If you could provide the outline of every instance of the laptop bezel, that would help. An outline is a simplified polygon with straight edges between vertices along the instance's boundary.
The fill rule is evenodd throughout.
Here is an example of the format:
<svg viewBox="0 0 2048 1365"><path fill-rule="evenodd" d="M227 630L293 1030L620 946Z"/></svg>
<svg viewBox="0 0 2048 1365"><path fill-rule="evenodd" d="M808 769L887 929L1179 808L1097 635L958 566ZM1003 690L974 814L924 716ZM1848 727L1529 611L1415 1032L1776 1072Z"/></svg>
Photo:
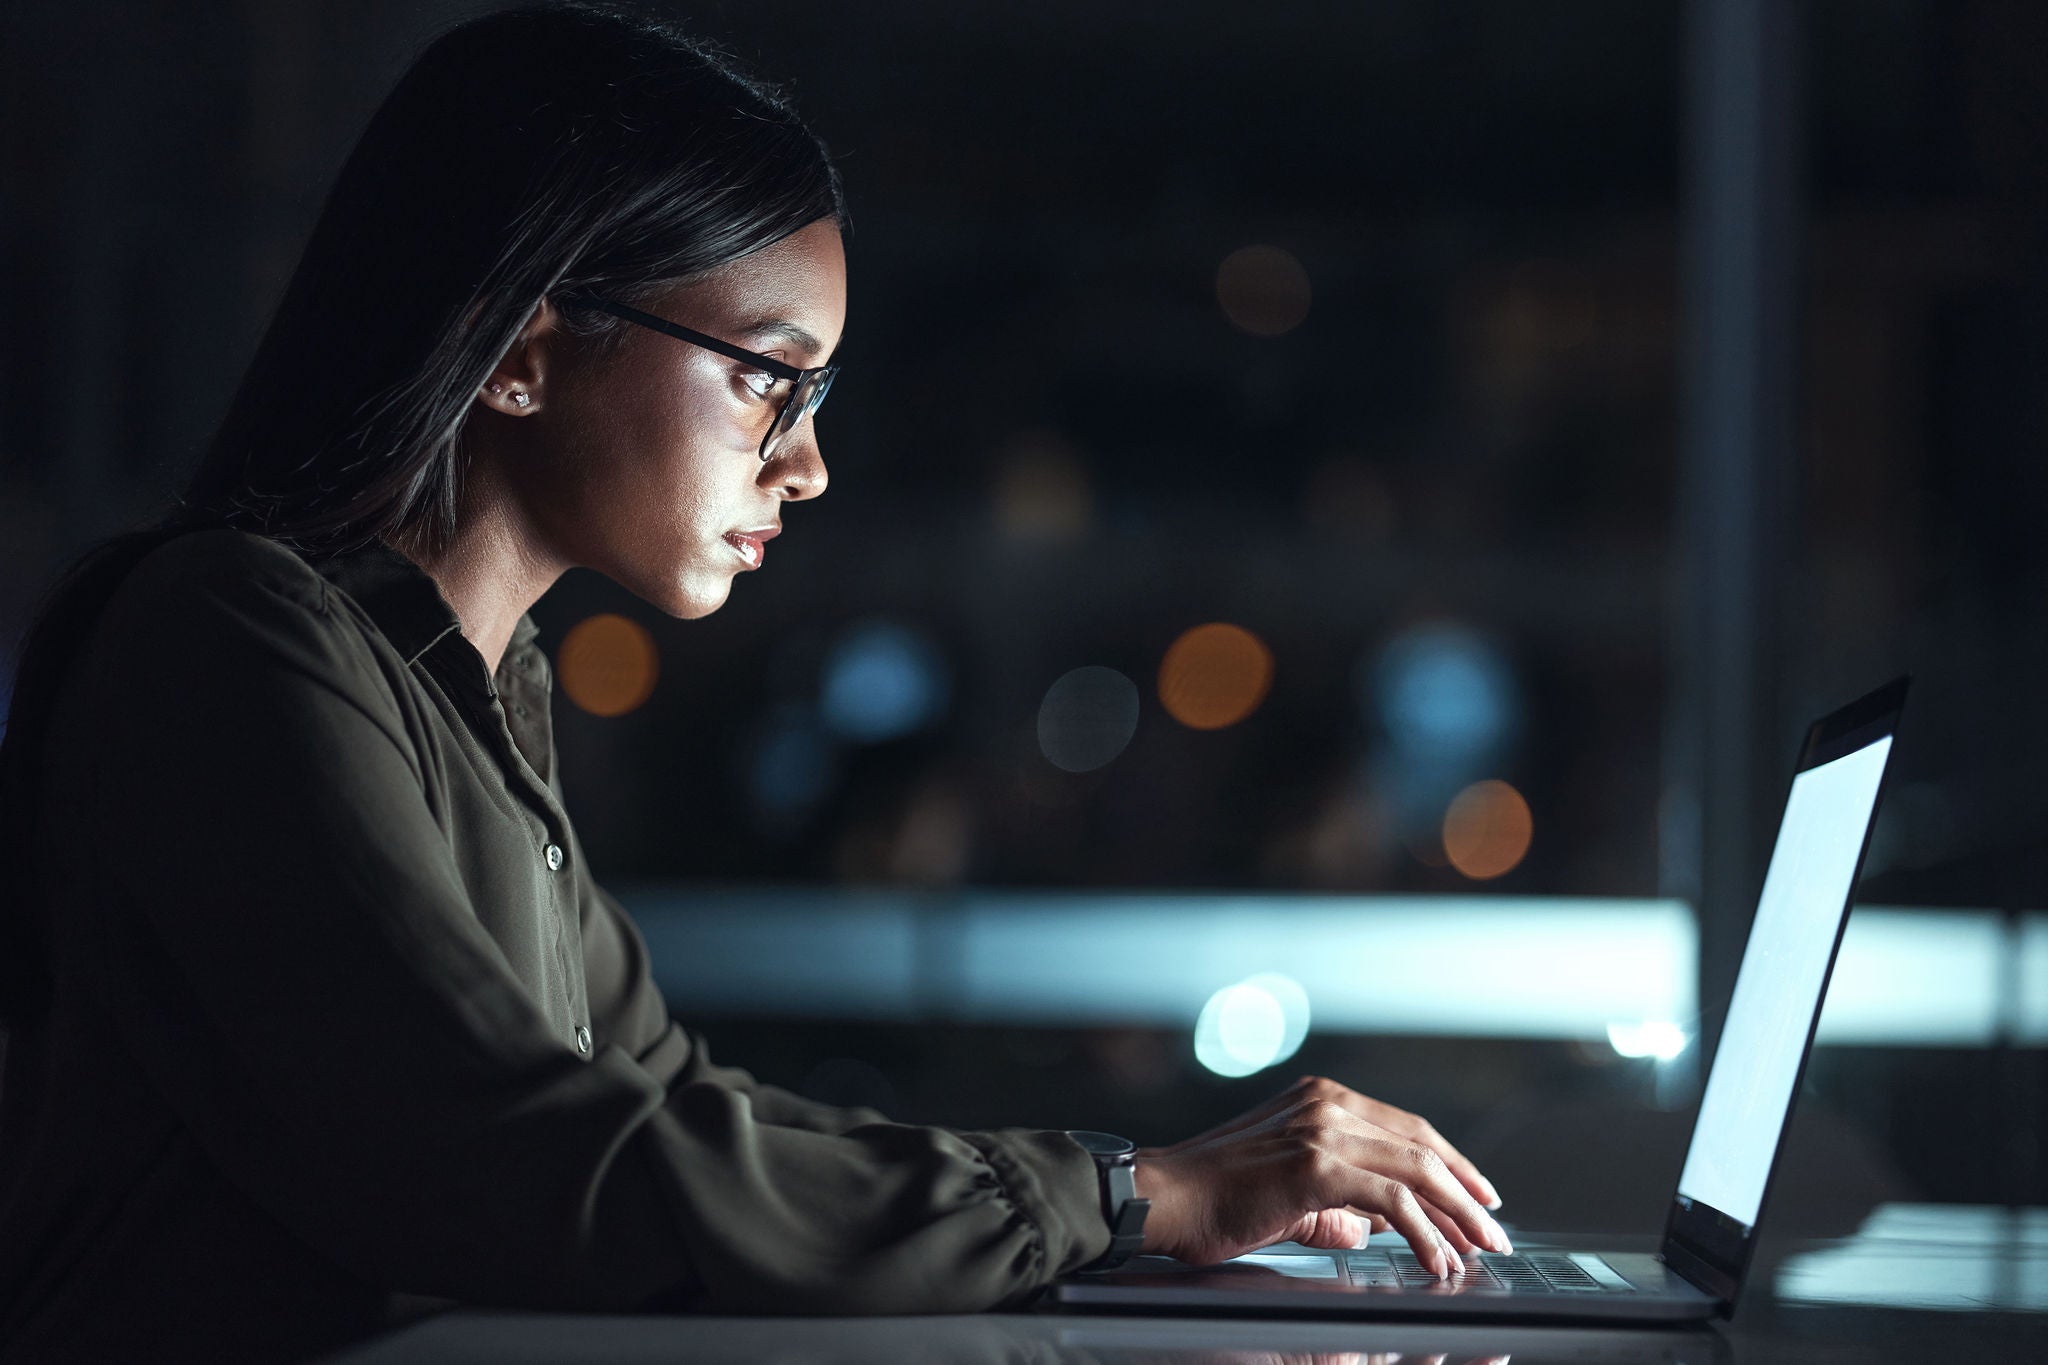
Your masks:
<svg viewBox="0 0 2048 1365"><path fill-rule="evenodd" d="M1749 1267L1784 1150L1784 1140L1812 1052L1822 1007L1893 766L1888 755L1856 858L1845 902L1837 923L1788 1103L1764 1180L1755 1223L1746 1225L1728 1214L1674 1192L1659 1255L1672 1270L1720 1301L1722 1314L1730 1313ZM1911 675L1903 675L1817 721L1809 729L1792 778L1896 734Z"/></svg>

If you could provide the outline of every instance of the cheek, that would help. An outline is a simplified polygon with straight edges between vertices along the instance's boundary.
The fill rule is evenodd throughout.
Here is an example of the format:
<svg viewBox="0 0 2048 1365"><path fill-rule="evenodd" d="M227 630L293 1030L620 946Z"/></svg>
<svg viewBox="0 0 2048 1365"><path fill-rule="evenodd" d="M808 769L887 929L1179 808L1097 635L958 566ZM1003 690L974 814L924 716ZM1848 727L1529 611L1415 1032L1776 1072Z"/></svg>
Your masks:
<svg viewBox="0 0 2048 1365"><path fill-rule="evenodd" d="M621 571L657 583L678 572L711 574L722 585L735 567L722 534L745 521L750 510L750 482L758 464L747 451L737 449L727 412L674 409L653 419L641 418L615 428L603 453L602 488L594 490L593 529L624 562Z"/></svg>
<svg viewBox="0 0 2048 1365"><path fill-rule="evenodd" d="M720 485L731 481L724 415L701 397L694 403L670 388L650 386L647 390L619 398L593 425L587 456L585 483L612 526L666 527L672 535L700 514L710 514L731 492Z"/></svg>
<svg viewBox="0 0 2048 1365"><path fill-rule="evenodd" d="M744 414L719 387L721 378L658 351L650 361L629 357L608 373L576 388L557 412L566 449L546 481L552 486L540 516L570 561L592 567L673 613L692 616L714 608L728 589L736 564L721 535L757 513L759 465L740 428Z"/></svg>

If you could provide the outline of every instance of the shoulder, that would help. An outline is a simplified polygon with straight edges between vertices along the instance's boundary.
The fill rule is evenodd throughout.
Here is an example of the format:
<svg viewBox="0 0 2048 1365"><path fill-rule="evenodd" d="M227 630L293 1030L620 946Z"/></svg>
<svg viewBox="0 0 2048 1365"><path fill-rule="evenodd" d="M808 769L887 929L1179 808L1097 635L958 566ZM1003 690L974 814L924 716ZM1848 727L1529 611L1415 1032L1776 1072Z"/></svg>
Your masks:
<svg viewBox="0 0 2048 1365"><path fill-rule="evenodd" d="M178 536L157 547L139 561L117 593L114 602L160 609L184 601L197 605L205 598L233 601L266 597L279 598L322 616L328 613L327 583L303 557L274 540L234 528L211 528Z"/></svg>
<svg viewBox="0 0 2048 1365"><path fill-rule="evenodd" d="M215 528L183 534L151 550L135 565L111 597L96 632L110 667L126 666L163 683L188 672L203 681L227 667L293 671L330 677L375 674L374 654L350 614L336 609L331 585L298 553L270 539L234 528Z"/></svg>

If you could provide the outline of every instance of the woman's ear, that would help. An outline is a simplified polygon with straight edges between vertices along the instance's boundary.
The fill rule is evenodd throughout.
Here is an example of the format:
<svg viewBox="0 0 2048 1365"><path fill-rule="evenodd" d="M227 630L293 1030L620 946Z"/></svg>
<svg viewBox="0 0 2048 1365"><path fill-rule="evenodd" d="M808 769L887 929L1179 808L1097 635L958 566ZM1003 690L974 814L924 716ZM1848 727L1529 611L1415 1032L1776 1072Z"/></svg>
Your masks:
<svg viewBox="0 0 2048 1365"><path fill-rule="evenodd" d="M559 334L559 314L550 300L542 298L518 336L481 387L477 401L494 410L512 416L526 416L541 410L545 402L545 385L552 366L555 339Z"/></svg>

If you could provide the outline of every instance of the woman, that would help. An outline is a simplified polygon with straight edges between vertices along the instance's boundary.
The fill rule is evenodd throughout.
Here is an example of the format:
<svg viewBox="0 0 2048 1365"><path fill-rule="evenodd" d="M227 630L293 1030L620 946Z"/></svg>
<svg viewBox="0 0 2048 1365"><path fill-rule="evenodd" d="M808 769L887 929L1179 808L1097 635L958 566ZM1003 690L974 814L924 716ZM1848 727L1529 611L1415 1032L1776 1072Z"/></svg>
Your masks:
<svg viewBox="0 0 2048 1365"><path fill-rule="evenodd" d="M666 26L581 7L502 13L444 35L403 78L350 156L228 416L176 510L75 565L30 633L0 764L0 831L24 876L0 914L10 1048L0 1113L0 1356L24 1360L150 1358L188 1343L215 1357L303 1357L445 1303L817 1313L959 1311L1015 1303L1111 1249L1108 1179L1082 1144L1059 1131L952 1132L809 1102L711 1062L702 1039L668 1019L633 925L588 869L553 768L548 671L528 609L567 567L590 566L677 618L715 611L797 504L827 487L814 421L845 319L844 209L828 157L786 104ZM1206 1263L1283 1237L1342 1247L1391 1224L1430 1266L1501 1239L1484 1178L1418 1118L1308 1077L1259 1112L1136 1162L1144 1249Z"/></svg>

